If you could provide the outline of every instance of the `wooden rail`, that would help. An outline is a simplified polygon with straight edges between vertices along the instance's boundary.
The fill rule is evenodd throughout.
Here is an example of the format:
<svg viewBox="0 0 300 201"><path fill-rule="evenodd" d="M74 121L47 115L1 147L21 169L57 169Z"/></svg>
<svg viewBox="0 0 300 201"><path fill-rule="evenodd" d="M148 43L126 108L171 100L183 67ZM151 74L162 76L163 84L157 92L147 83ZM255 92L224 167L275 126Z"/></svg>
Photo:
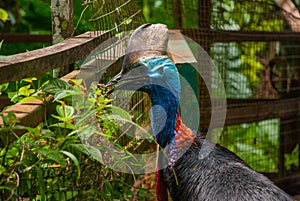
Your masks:
<svg viewBox="0 0 300 201"><path fill-rule="evenodd" d="M28 77L38 77L48 71L56 68L60 66L71 64L88 56L92 50L93 50L100 44L110 37L108 32L88 32L71 38L52 46L28 52L12 55L5 59L0 60L0 84L12 81L16 81ZM45 101L35 100L17 104L2 112L5 116L9 112L14 112L17 118L20 122L20 125L32 127L36 126L44 120L45 113L45 107L51 106L52 96L49 96ZM74 71L60 79L67 81L72 78L75 78L79 71ZM0 127L3 127L3 122L0 117ZM17 133L21 136L24 132L22 131Z"/></svg>
<svg viewBox="0 0 300 201"><path fill-rule="evenodd" d="M0 59L0 84L6 83L11 81L15 81L30 77L38 77L49 71L58 67L74 63L79 60L84 58L88 56L92 50L93 50L100 44L110 37L108 32L103 33L97 32L89 32L67 39L64 41L55 45L48 47L23 53L12 55L5 59Z"/></svg>
<svg viewBox="0 0 300 201"><path fill-rule="evenodd" d="M224 125L231 125L256 122L269 119L276 118L285 119L290 118L294 118L300 115L300 97L296 97L294 98L275 99L271 100L262 100L258 99L256 100L235 99L231 99L227 100L227 117Z"/></svg>

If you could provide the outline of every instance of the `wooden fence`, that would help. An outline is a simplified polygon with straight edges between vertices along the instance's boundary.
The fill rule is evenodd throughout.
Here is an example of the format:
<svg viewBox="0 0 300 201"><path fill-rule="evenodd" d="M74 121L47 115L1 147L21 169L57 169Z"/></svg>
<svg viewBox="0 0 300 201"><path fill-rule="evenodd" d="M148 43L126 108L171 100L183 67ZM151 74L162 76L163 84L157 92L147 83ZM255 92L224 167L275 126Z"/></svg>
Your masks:
<svg viewBox="0 0 300 201"><path fill-rule="evenodd" d="M72 64L81 59L83 59L89 55L91 51L95 49L101 43L108 39L109 34L104 32L101 34L93 32L89 32L73 37L72 37L52 46L32 51L9 56L7 59L0 60L0 84L6 83L12 81L16 81L30 77L39 77L50 70L52 70L61 66ZM231 125L254 122L272 118L289 118L294 117L300 114L300 97L293 97L295 98L284 99L262 100L258 100L228 99L227 117L226 120L225 125ZM27 126L33 126L38 124L43 119L42 110L43 104L35 102L17 104L3 112L14 111L19 119ZM177 31L170 31L170 41L181 41L181 43L175 43L170 51L173 53L173 59L178 67L185 62L195 62L193 55L187 44L185 44L183 36ZM78 71L74 71L62 78L63 79L68 79L73 78L77 75ZM31 117L30 113L38 109L41 113L41 117L34 115ZM208 113L211 108L205 108ZM185 59L182 60L183 53ZM236 102L239 103L238 105L233 104ZM0 121L0 127L2 124L1 119ZM239 104L243 101L245 104ZM29 109L30 105L33 109ZM33 116L36 120L32 120Z"/></svg>
<svg viewBox="0 0 300 201"><path fill-rule="evenodd" d="M39 77L49 71L57 68L61 66L72 64L79 60L84 58L101 43L108 38L108 33L103 33L101 34L93 32L88 32L65 40L57 44L44 48L28 52L12 55L5 59L0 60L0 84L6 83L12 81L16 81L30 77ZM15 105L2 112L5 114L11 111L15 113L20 122L21 125L34 127L44 120L45 105L48 105L53 98L49 97L44 102L38 100L21 103ZM68 80L76 77L78 71L74 71L61 78L67 81ZM2 119L0 117L0 127L4 126L3 125Z"/></svg>

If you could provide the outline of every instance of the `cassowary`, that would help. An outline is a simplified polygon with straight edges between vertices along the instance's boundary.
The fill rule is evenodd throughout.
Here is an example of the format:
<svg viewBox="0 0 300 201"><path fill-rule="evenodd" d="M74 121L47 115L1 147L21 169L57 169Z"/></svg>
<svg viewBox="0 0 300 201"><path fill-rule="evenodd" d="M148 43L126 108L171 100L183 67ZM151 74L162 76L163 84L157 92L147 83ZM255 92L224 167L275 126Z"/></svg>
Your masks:
<svg viewBox="0 0 300 201"><path fill-rule="evenodd" d="M174 201L260 201L289 201L294 199L276 186L271 181L261 174L254 171L237 156L233 153L225 148L208 142L202 137L196 134L188 128L183 123L180 116L179 109L180 83L178 71L167 54L168 34L168 30L166 26L162 24L144 24L135 30L129 40L124 59L121 72L110 81L107 86L117 84L113 90L136 90L146 92L151 99L152 107L151 114L152 131L158 144L166 152L160 152L159 157L156 175L156 188L157 200L162 201L167 201L168 197L167 188L173 200ZM203 157L203 151L209 153ZM205 150L201 150L204 144L205 141Z"/></svg>

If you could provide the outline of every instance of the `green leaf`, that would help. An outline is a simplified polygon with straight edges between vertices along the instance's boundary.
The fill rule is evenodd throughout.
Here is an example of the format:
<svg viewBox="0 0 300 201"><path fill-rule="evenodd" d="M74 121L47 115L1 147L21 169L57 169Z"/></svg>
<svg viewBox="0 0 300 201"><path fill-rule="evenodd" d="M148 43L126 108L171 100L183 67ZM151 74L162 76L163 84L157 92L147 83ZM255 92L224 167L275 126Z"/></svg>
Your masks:
<svg viewBox="0 0 300 201"><path fill-rule="evenodd" d="M125 18L123 22L123 23L127 25L131 23L132 21L132 19L130 18Z"/></svg>
<svg viewBox="0 0 300 201"><path fill-rule="evenodd" d="M139 188L138 197L141 198L148 198L153 197L155 196L151 193L148 193L148 189L143 188Z"/></svg>
<svg viewBox="0 0 300 201"><path fill-rule="evenodd" d="M81 95L83 94L79 91L69 90L59 90L55 93L53 102L67 97L75 95Z"/></svg>
<svg viewBox="0 0 300 201"><path fill-rule="evenodd" d="M70 82L72 82L76 85L81 85L83 81L83 79L71 79Z"/></svg>
<svg viewBox="0 0 300 201"><path fill-rule="evenodd" d="M131 116L127 111L122 109L122 108L112 105L107 106L108 109L111 109L112 113L119 116L124 119L131 121Z"/></svg>
<svg viewBox="0 0 300 201"><path fill-rule="evenodd" d="M26 102L34 100L42 100L42 98L38 96L28 96L30 97L26 97L20 100L19 102Z"/></svg>
<svg viewBox="0 0 300 201"><path fill-rule="evenodd" d="M3 167L0 163L0 175L1 175L5 172L7 171L5 167Z"/></svg>
<svg viewBox="0 0 300 201"><path fill-rule="evenodd" d="M66 197L68 197L65 199L70 200L75 200L72 198L74 198L79 194L78 191L69 191L66 193Z"/></svg>
<svg viewBox="0 0 300 201"><path fill-rule="evenodd" d="M41 148L36 150L37 152L38 153L42 155L47 159L51 160L59 164L64 167L66 166L66 162L64 157L63 156L60 152L61 151L54 150L50 150L45 148Z"/></svg>
<svg viewBox="0 0 300 201"><path fill-rule="evenodd" d="M1 21L6 22L8 18L8 14L4 9L0 8L0 20L3 20Z"/></svg>
<svg viewBox="0 0 300 201"><path fill-rule="evenodd" d="M59 123L52 124L48 127L56 127L69 129L74 130L76 129L75 125L70 123L59 122ZM54 116L55 118L55 115Z"/></svg>
<svg viewBox="0 0 300 201"><path fill-rule="evenodd" d="M49 81L46 85L45 84L42 88L43 91L49 93L54 94L58 91L63 90L65 90L69 88L69 84L66 82L58 78L54 78L49 75L48 76Z"/></svg>
<svg viewBox="0 0 300 201"><path fill-rule="evenodd" d="M53 84L55 86L60 89L68 89L70 85L66 82L58 78L54 78L52 77L48 80L50 80L50 83L48 84Z"/></svg>
<svg viewBox="0 0 300 201"><path fill-rule="evenodd" d="M130 120L123 118L122 117L118 115L113 115L109 114L107 115L103 115L99 117L101 120L108 121L106 120L116 123L118 128L119 128L128 135L139 138L146 139L150 142L154 139L153 138L152 134L139 125Z"/></svg>
<svg viewBox="0 0 300 201"><path fill-rule="evenodd" d="M75 110L74 109L72 106L65 105L61 106L63 105L57 105L56 108L56 110L59 116L53 115L52 116L60 120L65 122L66 121L72 120L74 117L73 115Z"/></svg>
<svg viewBox="0 0 300 201"><path fill-rule="evenodd" d="M0 87L0 96L2 92L3 92L8 88L9 84L10 83L4 83L6 84L1 84Z"/></svg>
<svg viewBox="0 0 300 201"><path fill-rule="evenodd" d="M91 121L91 119L95 118L96 116L96 112L93 108L92 110L85 112L82 116L78 117L76 117L76 126L79 127L84 126Z"/></svg>
<svg viewBox="0 0 300 201"><path fill-rule="evenodd" d="M34 89L30 89L31 85L30 84L25 86L24 86L19 89L18 92L18 96L22 96L22 95L27 97L31 95L30 94L34 93L36 91Z"/></svg>
<svg viewBox="0 0 300 201"><path fill-rule="evenodd" d="M35 80L37 80L37 78L33 77L31 78L25 78L20 81L24 82L28 82L31 83Z"/></svg>
<svg viewBox="0 0 300 201"><path fill-rule="evenodd" d="M77 158L76 159L76 155L75 157L72 153L65 151L61 151L61 153L65 154L67 156L72 160L76 167L78 172L77 177L77 179L79 179L81 174L81 171L79 162Z"/></svg>
<svg viewBox="0 0 300 201"><path fill-rule="evenodd" d="M74 117L72 116L68 118L55 115L50 115L53 117L59 120L60 121L64 122L65 123L66 123L74 119Z"/></svg>
<svg viewBox="0 0 300 201"><path fill-rule="evenodd" d="M37 178L38 182L39 186L38 184L40 191L40 200L42 201L46 201L45 186L43 175L43 172L41 168L37 166L36 165L35 169L37 173Z"/></svg>
<svg viewBox="0 0 300 201"><path fill-rule="evenodd" d="M87 155L91 158L98 161L103 164L102 152L101 154L100 150L93 146L85 144L74 144L73 147L74 147L81 152L86 154Z"/></svg>

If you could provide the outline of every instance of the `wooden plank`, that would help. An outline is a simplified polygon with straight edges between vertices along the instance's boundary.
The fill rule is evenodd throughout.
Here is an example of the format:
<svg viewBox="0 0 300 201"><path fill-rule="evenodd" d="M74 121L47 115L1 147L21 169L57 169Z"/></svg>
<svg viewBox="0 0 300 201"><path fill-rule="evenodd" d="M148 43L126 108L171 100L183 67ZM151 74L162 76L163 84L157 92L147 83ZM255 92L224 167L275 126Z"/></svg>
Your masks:
<svg viewBox="0 0 300 201"><path fill-rule="evenodd" d="M204 42L204 40L207 40L213 42L237 42L258 41L262 41L266 42L267 41L300 41L300 33L294 32L276 32L254 31L232 31L212 30L204 29L198 28L200 29L183 29L183 34L191 38L200 44Z"/></svg>
<svg viewBox="0 0 300 201"><path fill-rule="evenodd" d="M45 105L49 105L51 102L53 98L53 96L48 96L45 101L39 100L38 99L22 103L16 104L6 110L2 112L6 116L9 112L13 112L16 116L16 117L19 121L18 125L20 125L28 127L34 127L36 126L44 120L45 112ZM17 130L16 132L18 136L21 136L26 131ZM0 128L3 127L3 121L1 117L0 118Z"/></svg>
<svg viewBox="0 0 300 201"><path fill-rule="evenodd" d="M71 64L75 62L88 56L92 50L96 49L95 48L109 37L109 32L89 32L67 39L64 41L55 45L48 47L23 53L12 55L5 59L0 59L0 84L6 83L11 81L15 81L30 77L38 77L42 75L48 71L60 66Z"/></svg>
<svg viewBox="0 0 300 201"><path fill-rule="evenodd" d="M237 100L228 100L227 113L226 122L225 120L225 125L231 125L256 122L269 119L276 118L289 118L299 116L300 108L300 96L295 98L291 98L272 100L253 100L249 101Z"/></svg>
<svg viewBox="0 0 300 201"><path fill-rule="evenodd" d="M252 123L270 119L278 118L283 119L294 119L300 116L300 96L295 98L275 99L271 100L253 99L227 99L226 117L224 126L236 125L246 123ZM211 110L210 107L203 109L209 114ZM221 105L223 104L218 104L218 100L214 100L215 106ZM219 108L220 111L224 108ZM216 126L219 123L215 122ZM218 121L217 119L214 121ZM210 119L207 120L210 121Z"/></svg>

